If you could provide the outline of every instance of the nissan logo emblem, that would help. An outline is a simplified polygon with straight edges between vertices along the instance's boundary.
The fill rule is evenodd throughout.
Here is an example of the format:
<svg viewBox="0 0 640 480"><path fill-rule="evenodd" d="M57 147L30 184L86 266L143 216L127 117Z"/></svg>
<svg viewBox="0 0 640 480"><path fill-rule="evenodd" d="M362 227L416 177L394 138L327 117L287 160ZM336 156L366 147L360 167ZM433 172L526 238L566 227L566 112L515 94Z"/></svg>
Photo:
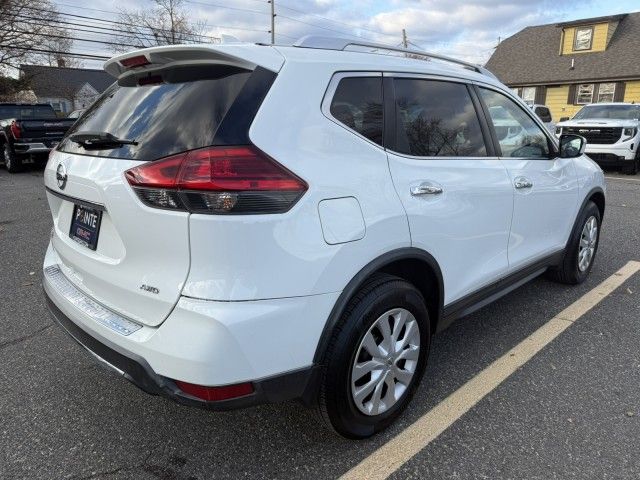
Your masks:
<svg viewBox="0 0 640 480"><path fill-rule="evenodd" d="M56 173L56 178L58 186L62 191L65 187L67 182L68 177L65 165L61 163L57 166Z"/></svg>

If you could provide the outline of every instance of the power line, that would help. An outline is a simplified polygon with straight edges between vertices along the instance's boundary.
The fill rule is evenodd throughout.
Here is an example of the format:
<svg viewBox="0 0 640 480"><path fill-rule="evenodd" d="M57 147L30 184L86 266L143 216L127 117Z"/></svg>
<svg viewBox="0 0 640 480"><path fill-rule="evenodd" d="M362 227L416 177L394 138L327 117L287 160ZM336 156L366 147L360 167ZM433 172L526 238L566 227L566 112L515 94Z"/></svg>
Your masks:
<svg viewBox="0 0 640 480"><path fill-rule="evenodd" d="M65 52L57 50L43 49L38 49L30 47L23 47L6 45L0 44L0 48L24 50L27 51L39 53L60 54L65 56L83 58L91 59L96 60L107 60L111 58L111 57L85 53L79 52Z"/></svg>
<svg viewBox="0 0 640 480"><path fill-rule="evenodd" d="M110 32L104 32L68 26L67 25L63 25L59 27L57 26L53 27L60 30L69 31L75 31L94 34L101 35L113 36L114 34ZM43 24L30 21L25 21L23 24L36 27L49 27L52 25ZM138 36L130 34L119 33L118 36L124 37L137 38L141 37L142 35ZM62 22L63 24L83 26L88 27L93 27L90 25L76 24L72 24L68 22Z"/></svg>
<svg viewBox="0 0 640 480"><path fill-rule="evenodd" d="M329 31L342 34L342 35L346 35L353 38L363 39L373 41L375 40L370 38L352 34L342 31L322 26L301 20L291 17L285 15L279 14L278 17L288 19L288 20L304 24Z"/></svg>
<svg viewBox="0 0 640 480"><path fill-rule="evenodd" d="M314 17L333 23L342 25L358 30L367 31L373 33L390 37L395 37L395 35L391 34L378 30L371 29L366 27L363 27L346 22L335 20L316 14L307 12L279 3L279 7L305 15Z"/></svg>
<svg viewBox="0 0 640 480"><path fill-rule="evenodd" d="M90 31L88 33L92 33L115 36L115 32L119 36L135 38L145 38L149 40L154 40L157 38L153 35L148 33L141 32L137 34L125 33L121 33L121 30L97 25L73 22L67 22L63 20L47 20L47 23L37 23L45 21L37 17L30 17L22 15L15 15L18 17L28 20L35 20L35 23L28 23L32 25L44 27L49 27L53 24L58 24L62 25L61 29L77 30L76 26L81 26L103 30L107 30L106 32ZM66 25L72 25L75 27L70 27ZM199 43L205 43L204 41Z"/></svg>
<svg viewBox="0 0 640 480"><path fill-rule="evenodd" d="M140 28L142 26L120 21L116 21L101 19L95 17L91 17L82 15L72 14L64 12L57 12L50 10L27 6L25 8L41 12L63 15L69 17L79 18L89 20L103 22L118 25ZM207 35L197 34L192 34L193 36L198 37L206 38L210 40L213 38ZM155 28L155 30L167 33L171 33L171 29Z"/></svg>
<svg viewBox="0 0 640 480"><path fill-rule="evenodd" d="M44 33L40 32L36 35L51 38L66 39L68 40L85 42L96 43L119 46L119 45L132 47L135 48L144 48L144 46L138 45L119 43L104 41L88 39L78 38L69 36ZM17 33L30 34L31 32L22 31L18 30L12 30Z"/></svg>
<svg viewBox="0 0 640 480"><path fill-rule="evenodd" d="M239 11L249 13L253 13L263 15L268 15L270 13L257 10L248 9L237 7L232 7L224 5L217 4L192 0L185 0L186 3L189 3L203 6L214 7L231 10L235 11Z"/></svg>

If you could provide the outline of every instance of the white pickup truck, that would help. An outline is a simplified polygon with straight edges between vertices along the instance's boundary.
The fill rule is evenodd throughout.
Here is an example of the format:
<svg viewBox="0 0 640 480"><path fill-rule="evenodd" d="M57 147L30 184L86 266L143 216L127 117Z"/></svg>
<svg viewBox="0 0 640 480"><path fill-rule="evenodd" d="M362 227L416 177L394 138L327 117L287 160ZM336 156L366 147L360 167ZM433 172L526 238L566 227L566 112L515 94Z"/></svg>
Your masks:
<svg viewBox="0 0 640 480"><path fill-rule="evenodd" d="M572 119L560 122L556 125L555 133L558 137L562 134L577 134L587 139L586 154L603 167L619 167L627 174L636 175L640 169L640 105L625 103L600 103L587 105L577 112Z"/></svg>

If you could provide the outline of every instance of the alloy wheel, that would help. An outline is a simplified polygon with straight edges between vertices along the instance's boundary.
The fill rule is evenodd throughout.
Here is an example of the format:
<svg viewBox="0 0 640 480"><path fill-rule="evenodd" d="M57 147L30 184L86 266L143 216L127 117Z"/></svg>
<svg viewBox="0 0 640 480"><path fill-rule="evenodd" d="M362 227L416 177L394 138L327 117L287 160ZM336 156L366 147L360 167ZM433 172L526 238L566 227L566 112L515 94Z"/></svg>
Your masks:
<svg viewBox="0 0 640 480"><path fill-rule="evenodd" d="M420 334L418 322L411 312L403 308L396 308L386 312L375 321L364 336L358 348L351 372L351 389L353 402L361 412L370 416L378 415L388 410L400 400L408 390L416 370L420 353Z"/></svg>
<svg viewBox="0 0 640 480"><path fill-rule="evenodd" d="M594 256L598 237L598 223L595 216L591 216L586 221L581 234L578 255L578 267L581 272L585 272L589 267Z"/></svg>

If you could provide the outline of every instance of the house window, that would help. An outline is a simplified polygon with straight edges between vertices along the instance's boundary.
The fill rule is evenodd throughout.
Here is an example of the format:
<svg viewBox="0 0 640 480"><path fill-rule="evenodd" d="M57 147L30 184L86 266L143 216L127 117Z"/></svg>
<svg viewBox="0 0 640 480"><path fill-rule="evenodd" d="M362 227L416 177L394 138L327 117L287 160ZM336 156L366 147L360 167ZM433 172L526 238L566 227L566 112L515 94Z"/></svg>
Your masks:
<svg viewBox="0 0 640 480"><path fill-rule="evenodd" d="M574 51L587 50L591 50L592 46L593 27L585 27L583 28L578 28L575 30L574 47Z"/></svg>
<svg viewBox="0 0 640 480"><path fill-rule="evenodd" d="M583 84L577 86L576 104L588 104L592 103L593 99L594 84Z"/></svg>
<svg viewBox="0 0 640 480"><path fill-rule="evenodd" d="M527 104L532 105L535 103L536 87L524 87L522 90L522 98Z"/></svg>
<svg viewBox="0 0 640 480"><path fill-rule="evenodd" d="M615 87L615 83L603 83L599 85L598 96L597 103L607 102L614 102Z"/></svg>

